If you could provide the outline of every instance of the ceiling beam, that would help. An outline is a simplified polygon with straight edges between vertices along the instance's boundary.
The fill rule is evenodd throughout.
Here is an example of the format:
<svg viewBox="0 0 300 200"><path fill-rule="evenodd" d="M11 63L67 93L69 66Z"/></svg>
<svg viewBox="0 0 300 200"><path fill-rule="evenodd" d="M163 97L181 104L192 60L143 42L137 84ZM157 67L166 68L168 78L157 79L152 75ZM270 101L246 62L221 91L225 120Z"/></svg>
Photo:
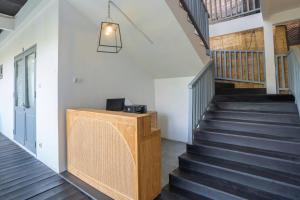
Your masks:
<svg viewBox="0 0 300 200"><path fill-rule="evenodd" d="M6 30L9 31L13 31L14 29L15 21L14 17L9 16L5 15L4 15L0 13L0 29Z"/></svg>

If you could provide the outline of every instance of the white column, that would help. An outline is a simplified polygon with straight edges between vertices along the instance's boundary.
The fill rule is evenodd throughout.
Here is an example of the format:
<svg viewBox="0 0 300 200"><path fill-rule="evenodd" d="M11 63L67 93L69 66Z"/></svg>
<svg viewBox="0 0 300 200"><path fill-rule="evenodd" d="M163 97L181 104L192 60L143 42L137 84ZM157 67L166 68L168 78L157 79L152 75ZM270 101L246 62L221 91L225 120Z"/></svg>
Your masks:
<svg viewBox="0 0 300 200"><path fill-rule="evenodd" d="M273 24L270 22L265 21L264 24L264 37L265 55L266 75L266 81L267 93L270 94L275 94L277 93L276 80L275 59L275 50L274 39L273 28Z"/></svg>

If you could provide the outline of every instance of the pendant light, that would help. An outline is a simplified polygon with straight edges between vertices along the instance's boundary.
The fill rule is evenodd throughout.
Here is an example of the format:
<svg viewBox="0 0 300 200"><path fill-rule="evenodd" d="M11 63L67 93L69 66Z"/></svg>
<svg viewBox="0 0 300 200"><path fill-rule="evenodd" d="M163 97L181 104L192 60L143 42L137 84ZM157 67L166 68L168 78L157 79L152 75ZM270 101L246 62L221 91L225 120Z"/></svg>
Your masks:
<svg viewBox="0 0 300 200"><path fill-rule="evenodd" d="M112 0L108 0L108 15L107 20L101 23L99 41L98 45L97 52L110 53L119 53L123 46L121 33L120 26L118 23L113 22L113 21L111 17L111 5L112 5L130 22L135 29L139 32L152 44L154 44L152 40L124 13Z"/></svg>

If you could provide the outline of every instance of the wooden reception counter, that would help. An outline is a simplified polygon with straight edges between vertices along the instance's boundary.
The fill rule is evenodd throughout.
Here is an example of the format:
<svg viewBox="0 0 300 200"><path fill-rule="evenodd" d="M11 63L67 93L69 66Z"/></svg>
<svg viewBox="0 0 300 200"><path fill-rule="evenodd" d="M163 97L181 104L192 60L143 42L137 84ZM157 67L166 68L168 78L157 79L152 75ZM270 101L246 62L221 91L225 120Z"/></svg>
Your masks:
<svg viewBox="0 0 300 200"><path fill-rule="evenodd" d="M151 200L159 195L161 188L161 169L160 130L151 128L151 114L133 114L129 113L87 109L69 109L67 112L67 141L68 171L90 185L114 199L121 200Z"/></svg>

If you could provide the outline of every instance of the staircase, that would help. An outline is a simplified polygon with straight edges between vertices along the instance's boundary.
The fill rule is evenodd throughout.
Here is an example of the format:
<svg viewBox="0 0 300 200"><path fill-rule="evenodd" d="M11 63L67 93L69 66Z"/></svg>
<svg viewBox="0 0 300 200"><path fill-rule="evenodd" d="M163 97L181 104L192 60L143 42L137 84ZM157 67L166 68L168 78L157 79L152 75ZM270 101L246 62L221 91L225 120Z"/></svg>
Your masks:
<svg viewBox="0 0 300 200"><path fill-rule="evenodd" d="M271 200L300 199L300 123L299 114L293 96L287 95L266 95L264 89L237 89L227 84L216 85L216 94L199 128L194 131L193 145L187 145L187 152L179 157L179 168L170 173L169 182L158 199L163 200L198 200L202 199L231 200L243 199L264 200Z"/></svg>

